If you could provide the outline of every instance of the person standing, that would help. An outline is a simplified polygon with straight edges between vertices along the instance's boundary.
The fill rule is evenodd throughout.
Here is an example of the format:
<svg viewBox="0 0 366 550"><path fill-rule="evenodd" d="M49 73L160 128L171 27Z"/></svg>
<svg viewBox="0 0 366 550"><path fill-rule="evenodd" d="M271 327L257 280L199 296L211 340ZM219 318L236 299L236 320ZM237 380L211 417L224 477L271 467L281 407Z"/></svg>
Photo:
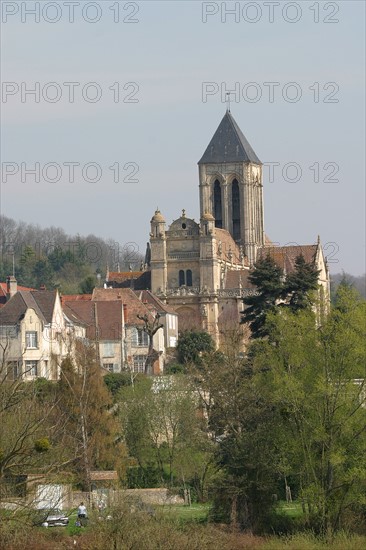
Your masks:
<svg viewBox="0 0 366 550"><path fill-rule="evenodd" d="M78 508L77 515L79 520L81 524L81 526L84 526L86 522L87 516L87 511L86 507L83 502L81 502Z"/></svg>

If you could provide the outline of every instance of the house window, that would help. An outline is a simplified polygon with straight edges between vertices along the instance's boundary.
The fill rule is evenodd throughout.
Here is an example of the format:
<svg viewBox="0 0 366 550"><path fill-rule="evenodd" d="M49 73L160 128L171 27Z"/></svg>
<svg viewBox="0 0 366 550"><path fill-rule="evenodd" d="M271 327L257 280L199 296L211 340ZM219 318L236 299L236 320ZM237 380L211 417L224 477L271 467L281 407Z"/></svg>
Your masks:
<svg viewBox="0 0 366 550"><path fill-rule="evenodd" d="M106 363L102 366L110 372L113 373L114 371L114 364L112 363Z"/></svg>
<svg viewBox="0 0 366 550"><path fill-rule="evenodd" d="M141 329L137 329L138 341L138 346L148 346L149 344L149 338L147 333Z"/></svg>
<svg viewBox="0 0 366 550"><path fill-rule="evenodd" d="M169 346L172 347L176 347L177 339L176 337L170 336L169 341Z"/></svg>
<svg viewBox="0 0 366 550"><path fill-rule="evenodd" d="M9 361L7 365L7 376L8 380L15 380L21 376L21 369L19 364L18 361Z"/></svg>
<svg viewBox="0 0 366 550"><path fill-rule="evenodd" d="M106 357L112 357L115 355L114 348L114 343L112 342L104 342L103 345L103 356Z"/></svg>
<svg viewBox="0 0 366 550"><path fill-rule="evenodd" d="M131 341L132 345L137 347L138 346L145 347L149 345L149 338L147 333L143 330L139 328L133 327L131 334Z"/></svg>
<svg viewBox="0 0 366 550"><path fill-rule="evenodd" d="M25 361L25 375L31 377L37 377L38 373L38 361L28 360L29 361Z"/></svg>
<svg viewBox="0 0 366 550"><path fill-rule="evenodd" d="M137 355L133 357L133 371L136 373L144 373L145 371L145 369L146 355Z"/></svg>
<svg viewBox="0 0 366 550"><path fill-rule="evenodd" d="M29 348L34 349L38 348L38 336L36 331L26 331L25 337L26 341L26 348Z"/></svg>

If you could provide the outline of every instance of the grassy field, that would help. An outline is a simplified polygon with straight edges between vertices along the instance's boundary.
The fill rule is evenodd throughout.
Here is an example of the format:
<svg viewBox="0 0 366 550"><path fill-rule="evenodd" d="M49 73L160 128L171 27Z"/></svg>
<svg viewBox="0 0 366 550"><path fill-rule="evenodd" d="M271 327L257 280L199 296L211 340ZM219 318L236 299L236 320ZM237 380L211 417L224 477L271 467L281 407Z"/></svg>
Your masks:
<svg viewBox="0 0 366 550"><path fill-rule="evenodd" d="M182 523L188 523L192 522L199 523L203 523L207 522L210 510L210 504L201 504L195 503L190 506L179 505L171 506L162 506L156 511L162 513L165 517L180 521Z"/></svg>
<svg viewBox="0 0 366 550"><path fill-rule="evenodd" d="M294 501L290 503L288 503L285 501L279 501L276 508L276 512L280 514L283 514L287 516L292 519L298 518L302 516L303 512L301 502L297 501Z"/></svg>
<svg viewBox="0 0 366 550"><path fill-rule="evenodd" d="M97 512L91 514L87 528L75 527L76 515L75 509L69 515L70 521L67 527L46 528L42 527L27 528L20 523L6 526L7 522L0 523L0 550L62 550L75 547L79 550L108 550L112 548L123 550L134 548L141 550L209 550L217 548L221 550L364 550L366 546L366 537L344 533L337 534L332 541L326 541L316 537L313 533L299 533L289 536L253 536L223 525L216 525L209 522L210 508L209 504L194 504L190 506L157 506L153 514L142 511L131 512L129 507L120 508L113 511L111 520L99 520ZM300 517L302 513L301 503L287 504L279 501L277 509L280 515L295 519Z"/></svg>

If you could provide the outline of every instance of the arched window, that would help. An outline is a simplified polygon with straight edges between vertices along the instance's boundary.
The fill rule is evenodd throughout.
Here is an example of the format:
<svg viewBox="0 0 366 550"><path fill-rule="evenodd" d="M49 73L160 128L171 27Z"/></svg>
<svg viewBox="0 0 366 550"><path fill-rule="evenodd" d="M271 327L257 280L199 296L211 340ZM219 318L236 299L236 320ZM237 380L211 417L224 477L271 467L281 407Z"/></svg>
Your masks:
<svg viewBox="0 0 366 550"><path fill-rule="evenodd" d="M185 272L183 270L179 270L179 286L181 286L185 285Z"/></svg>
<svg viewBox="0 0 366 550"><path fill-rule="evenodd" d="M214 185L214 213L213 213L215 220L215 227L222 228L222 207L221 186L219 180L215 180Z"/></svg>
<svg viewBox="0 0 366 550"><path fill-rule="evenodd" d="M233 236L234 240L239 240L241 235L240 220L240 193L238 181L235 178L232 183L232 216Z"/></svg>
<svg viewBox="0 0 366 550"><path fill-rule="evenodd" d="M186 282L187 286L192 286L192 272L190 269L186 271Z"/></svg>

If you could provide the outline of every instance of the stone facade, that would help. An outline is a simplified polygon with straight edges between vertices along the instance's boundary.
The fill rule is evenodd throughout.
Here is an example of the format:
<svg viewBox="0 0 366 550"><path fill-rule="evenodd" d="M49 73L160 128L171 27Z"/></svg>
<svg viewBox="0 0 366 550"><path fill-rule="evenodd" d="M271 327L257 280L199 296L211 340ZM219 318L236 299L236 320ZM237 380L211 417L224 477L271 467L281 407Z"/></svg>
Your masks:
<svg viewBox="0 0 366 550"><path fill-rule="evenodd" d="M238 327L243 297L256 291L248 281L248 275L259 254L273 248L264 234L262 164L228 110L199 163L199 181L200 223L187 217L185 211L167 229L164 215L157 209L151 220L150 241L150 251L151 291L174 308L178 312L180 330L191 329L203 329L210 333L218 346L228 328ZM319 240L316 245L276 248L276 258L286 259L287 272L293 268L295 257L307 250L307 261L313 261L321 272L319 279L325 298L329 299L329 274Z"/></svg>

